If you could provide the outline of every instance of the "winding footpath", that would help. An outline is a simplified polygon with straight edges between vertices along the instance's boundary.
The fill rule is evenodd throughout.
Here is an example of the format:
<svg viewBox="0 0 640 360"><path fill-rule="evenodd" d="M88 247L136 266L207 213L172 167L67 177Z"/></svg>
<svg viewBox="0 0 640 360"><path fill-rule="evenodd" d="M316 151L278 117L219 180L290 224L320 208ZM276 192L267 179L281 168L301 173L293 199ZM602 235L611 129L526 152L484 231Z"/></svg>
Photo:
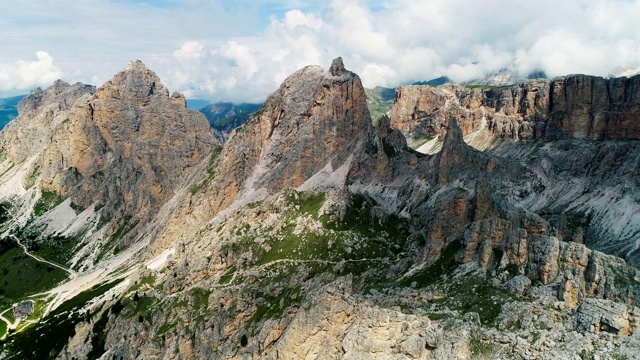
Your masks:
<svg viewBox="0 0 640 360"><path fill-rule="evenodd" d="M75 271L69 268L64 267L58 264L51 262L29 252L26 246L14 235L10 235L23 250L25 254L37 261L61 269L69 274L69 280L75 279L79 275ZM2 315L5 313L12 310L12 308L0 311L0 320L4 321L7 325L7 332L16 328L20 322L17 318L13 323ZM1 334L0 338L6 337L6 334ZM34 295L40 295L39 293Z"/></svg>
<svg viewBox="0 0 640 360"><path fill-rule="evenodd" d="M77 272L69 268L64 267L58 264L51 262L40 257L29 252L27 248L16 236L12 235L10 235L22 248L24 250L25 254L31 257L37 261L40 262L56 267L68 273L69 273L70 279L73 279L77 277Z"/></svg>
<svg viewBox="0 0 640 360"><path fill-rule="evenodd" d="M13 327L18 325L16 324L12 324L8 319L3 316L3 314L12 309L8 309L1 312L0 313L0 320L4 321L7 325L7 330L15 328ZM3 338L5 334L1 334L3 335L0 335L0 338Z"/></svg>

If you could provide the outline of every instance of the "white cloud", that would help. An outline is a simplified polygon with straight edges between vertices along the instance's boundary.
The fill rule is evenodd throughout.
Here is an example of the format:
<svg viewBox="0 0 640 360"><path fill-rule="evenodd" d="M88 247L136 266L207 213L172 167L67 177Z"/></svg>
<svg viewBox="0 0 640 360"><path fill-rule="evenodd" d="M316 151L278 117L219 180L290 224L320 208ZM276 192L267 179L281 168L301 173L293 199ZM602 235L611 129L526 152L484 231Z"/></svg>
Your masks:
<svg viewBox="0 0 640 360"><path fill-rule="evenodd" d="M157 72L170 89L182 91L189 96L206 98L216 101L261 101L290 74L305 65L318 64L327 68L334 57L342 56L347 67L359 74L367 88L379 85L392 86L446 75L458 81L464 81L506 68L524 75L540 70L550 75L585 73L602 76L640 67L640 35L637 24L640 14L640 0L541 0L534 2L503 0L468 1L462 0L335 0L328 2L271 0L267 2L244 0L237 4L201 1L163 1L175 5L168 8L139 3L108 0L90 0L91 6L78 7L74 0L62 0L31 7L0 4L0 12L15 20L46 15L52 21L31 24L11 23L5 28L0 21L0 30L16 47L2 50L0 63L14 65L17 59L29 57L36 49L44 49L55 55L58 72L62 71L69 81L104 81L123 68L130 60L140 59ZM108 26L114 17L121 19L118 27Z"/></svg>
<svg viewBox="0 0 640 360"><path fill-rule="evenodd" d="M456 81L470 80L506 68L525 76L534 71L542 70L553 76L575 73L583 73L606 76L615 70L634 68L640 66L640 36L634 24L640 16L638 1L598 0L591 2L542 0L536 3L495 0L473 3L463 0L399 0L388 2L384 8L373 12L364 1L333 0L320 16L298 10L289 11L279 18L272 17L269 25L262 34L234 39L212 49L211 56L202 60L202 67L211 66L219 72L208 72L208 84L218 81L218 85L207 87L211 96L240 101L244 98L259 99L275 89L288 74L307 64L320 64L326 68L334 57L343 56L346 66L361 75L365 86L391 86L446 75Z"/></svg>
<svg viewBox="0 0 640 360"><path fill-rule="evenodd" d="M177 59L181 61L195 59L199 59L202 55L203 50L205 45L197 41L189 41L182 44L181 48L173 52L173 56Z"/></svg>
<svg viewBox="0 0 640 360"><path fill-rule="evenodd" d="M32 61L19 60L13 63L0 63L0 91L13 91L17 90L21 91L30 90L35 87L40 86L49 86L56 80L62 77L62 71L55 65L52 57L47 52L39 51L36 54L37 59Z"/></svg>
<svg viewBox="0 0 640 360"><path fill-rule="evenodd" d="M299 10L292 10L285 13L284 21L283 22L287 29L292 30L299 26L307 27L315 30L319 30L322 26L323 22L312 14L306 14Z"/></svg>

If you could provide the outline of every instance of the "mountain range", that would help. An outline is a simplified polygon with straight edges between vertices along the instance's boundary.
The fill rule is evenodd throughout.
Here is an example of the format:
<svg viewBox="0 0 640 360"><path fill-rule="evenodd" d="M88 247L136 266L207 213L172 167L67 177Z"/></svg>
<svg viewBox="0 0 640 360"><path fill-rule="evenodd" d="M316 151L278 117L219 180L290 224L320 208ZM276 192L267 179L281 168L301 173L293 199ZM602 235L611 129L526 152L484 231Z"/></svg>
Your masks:
<svg viewBox="0 0 640 360"><path fill-rule="evenodd" d="M19 95L21 96L17 96L6 98L0 99L0 130L4 128L4 126L16 117L17 117L18 113L17 108L19 101L26 97L23 95Z"/></svg>
<svg viewBox="0 0 640 360"><path fill-rule="evenodd" d="M222 143L226 141L233 130L249 120L261 106L260 104L252 104L246 103L238 104L226 103L222 102L208 105L200 109L200 110L205 116L214 130L217 139Z"/></svg>
<svg viewBox="0 0 640 360"><path fill-rule="evenodd" d="M610 79L579 75L529 81L511 86L486 88L454 85L398 87L390 111L381 111L374 126L369 106L374 94L382 103L391 100L391 91L366 92L358 75L346 69L339 57L327 68L308 66L293 73L258 107L210 107L211 115L234 119L249 112L248 120L219 141L203 113L188 109L183 95L169 92L155 73L136 60L101 87L58 81L45 90L36 89L18 104L19 115L0 134L0 269L5 273L0 288L0 359L157 359L302 359L471 359L482 358L561 359L588 358L633 359L640 353L639 299L640 291L640 76ZM34 311L24 319L15 305Z"/></svg>

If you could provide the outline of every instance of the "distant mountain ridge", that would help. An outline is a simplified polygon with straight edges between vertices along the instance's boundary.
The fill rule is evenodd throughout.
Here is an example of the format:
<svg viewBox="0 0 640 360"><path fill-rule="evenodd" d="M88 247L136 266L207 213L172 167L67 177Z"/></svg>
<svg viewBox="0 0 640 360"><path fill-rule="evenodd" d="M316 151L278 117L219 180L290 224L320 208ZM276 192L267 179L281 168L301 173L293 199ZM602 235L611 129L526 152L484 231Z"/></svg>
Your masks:
<svg viewBox="0 0 640 360"><path fill-rule="evenodd" d="M4 128L8 122L12 120L18 116L18 112L17 105L26 95L19 95L14 97L4 98L0 98L0 131Z"/></svg>
<svg viewBox="0 0 640 360"><path fill-rule="evenodd" d="M396 96L396 92L395 88L387 88L378 86L372 89L365 89L367 107L368 107L372 119L375 123L379 117L389 112L394 104Z"/></svg>
<svg viewBox="0 0 640 360"><path fill-rule="evenodd" d="M204 114L214 131L216 137L222 144L226 141L233 130L248 121L257 111L263 104L254 104L248 103L236 104L225 102L221 102L208 105L199 110Z"/></svg>
<svg viewBox="0 0 640 360"><path fill-rule="evenodd" d="M443 76L426 81L417 81L412 83L411 85L419 85L436 86L448 84L461 85L477 85L500 86L510 85L522 83L534 79L541 79L548 78L547 74L543 71L535 71L525 76L520 75L506 68L499 69L501 70L486 74L482 77L460 82L452 81L448 76Z"/></svg>

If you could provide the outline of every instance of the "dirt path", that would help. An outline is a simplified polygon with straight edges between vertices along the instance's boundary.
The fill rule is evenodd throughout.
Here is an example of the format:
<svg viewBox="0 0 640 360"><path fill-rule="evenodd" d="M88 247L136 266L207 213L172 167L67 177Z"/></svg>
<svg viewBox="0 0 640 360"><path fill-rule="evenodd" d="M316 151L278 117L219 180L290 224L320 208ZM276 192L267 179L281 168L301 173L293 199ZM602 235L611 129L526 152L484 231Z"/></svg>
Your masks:
<svg viewBox="0 0 640 360"><path fill-rule="evenodd" d="M117 255L102 262L96 267L88 271L78 273L78 272L42 258L29 252L26 246L14 235L11 235L27 255L35 260L63 270L69 274L69 278L54 288L38 294L33 294L26 299L30 299L45 296L45 299L35 300L44 302L43 311L39 319L28 320L24 323L36 323L47 316L47 315L61 304L82 292L100 284L120 278L126 279L142 265L135 263L131 263L131 259L138 253L144 250L149 242L148 240L142 241L121 252ZM0 321L4 321L7 325L7 329L16 329L20 321L11 322L5 317L1 315L12 310L12 308L7 309L0 309Z"/></svg>
<svg viewBox="0 0 640 360"><path fill-rule="evenodd" d="M45 263L52 266L56 267L70 274L70 278L72 279L77 277L77 272L71 269L67 268L55 263L51 262L29 252L27 248L16 236L12 235L10 236L22 247L26 255L27 255L39 262Z"/></svg>
<svg viewBox="0 0 640 360"><path fill-rule="evenodd" d="M6 333L1 335L0 338L2 338L6 336L8 334L9 330L14 329L17 327L18 323L17 320L15 323L11 323L8 319L3 316L4 313L13 309L10 308L1 312L0 313L0 320L4 321L7 325L7 331Z"/></svg>
<svg viewBox="0 0 640 360"><path fill-rule="evenodd" d="M10 235L17 243L23 250L25 254L37 261L43 263L45 263L49 265L60 269L70 274L68 281L76 278L78 274L71 269L67 268L55 263L51 262L29 252L26 246L14 235ZM10 308L0 312L0 320L4 321L7 325L7 329L15 329L19 323L19 321L11 322L6 318L2 315L5 313L12 310L12 308ZM40 295L39 293L34 295Z"/></svg>

